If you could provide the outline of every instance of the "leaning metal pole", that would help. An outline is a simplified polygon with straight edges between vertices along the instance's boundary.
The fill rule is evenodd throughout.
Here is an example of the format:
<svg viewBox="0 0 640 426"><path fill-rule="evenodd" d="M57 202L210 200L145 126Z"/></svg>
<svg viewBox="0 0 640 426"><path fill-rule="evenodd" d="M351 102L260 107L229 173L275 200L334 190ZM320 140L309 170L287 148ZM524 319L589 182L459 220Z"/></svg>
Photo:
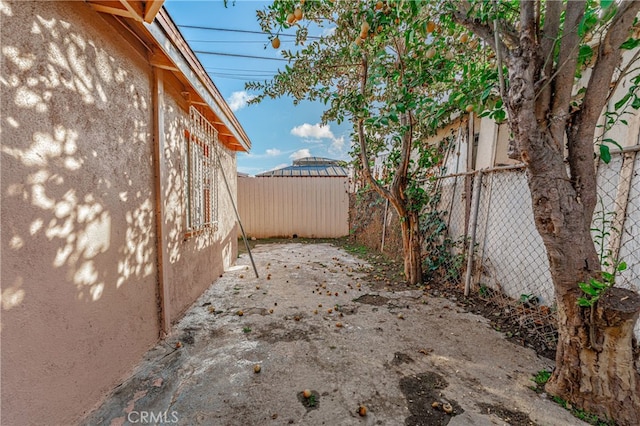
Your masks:
<svg viewBox="0 0 640 426"><path fill-rule="evenodd" d="M255 274L256 278L259 278L259 276L248 242L240 217L233 198L229 185L220 160L219 155L216 155L217 160L219 168L222 174L224 182L232 204L235 214L241 230L245 246L249 255Z"/></svg>

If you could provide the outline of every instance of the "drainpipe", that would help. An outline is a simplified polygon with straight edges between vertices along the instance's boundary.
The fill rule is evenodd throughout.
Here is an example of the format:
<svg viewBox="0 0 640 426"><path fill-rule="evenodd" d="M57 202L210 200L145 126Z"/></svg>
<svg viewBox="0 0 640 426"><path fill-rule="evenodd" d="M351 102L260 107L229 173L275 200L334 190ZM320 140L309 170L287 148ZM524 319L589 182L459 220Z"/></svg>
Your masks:
<svg viewBox="0 0 640 426"><path fill-rule="evenodd" d="M166 231L164 223L164 202L163 181L166 174L166 164L163 158L165 144L164 123L164 89L163 70L153 66L153 117L154 175L156 234L157 274L159 311L160 337L165 338L170 333L170 320L169 291L168 284L165 279L168 275L168 267L165 261L166 245L165 239Z"/></svg>

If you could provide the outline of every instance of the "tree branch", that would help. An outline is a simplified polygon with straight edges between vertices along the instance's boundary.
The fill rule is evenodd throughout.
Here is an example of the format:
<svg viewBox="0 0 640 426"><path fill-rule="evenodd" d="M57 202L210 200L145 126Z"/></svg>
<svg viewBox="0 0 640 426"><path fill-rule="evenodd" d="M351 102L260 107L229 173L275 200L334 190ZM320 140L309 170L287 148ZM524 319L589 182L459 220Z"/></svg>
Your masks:
<svg viewBox="0 0 640 426"><path fill-rule="evenodd" d="M621 45L627 38L635 17L640 9L640 2L632 0L625 0L620 5L598 49L598 55L587 86L581 109L576 112L570 129L568 133L569 162L574 183L587 212L584 219L590 223L593 210L596 204L595 191L591 194L583 189L595 184L595 173L593 165L593 137L598 120L607 100L614 71L621 61L622 55Z"/></svg>
<svg viewBox="0 0 640 426"><path fill-rule="evenodd" d="M558 150L562 153L566 128L569 118L569 111L576 70L579 46L581 41L578 32L578 26L584 14L585 10L586 1L582 0L579 1L575 0L567 3L564 24L564 29L560 46L558 58L557 74L553 80L553 88L554 92L550 114L550 132Z"/></svg>
<svg viewBox="0 0 640 426"><path fill-rule="evenodd" d="M392 200L391 193L374 179L369 162L366 138L364 130L364 119L360 116L357 120L357 127L358 139L360 147L360 159L362 164L362 168L366 181L371 184L375 191L377 192L386 199ZM361 63L360 84L360 91L364 99L366 93L366 88L368 76L368 61L366 55L363 55Z"/></svg>
<svg viewBox="0 0 640 426"><path fill-rule="evenodd" d="M546 10L543 29L539 39L541 58L545 58L544 64L541 70L541 80L546 80L550 79L553 72L553 62L554 52L559 32L561 14L564 7L564 3L559 1L546 2ZM553 88L553 84L545 84L538 94L538 101L536 111L536 116L539 122L541 122L547 119L546 114L551 101Z"/></svg>
<svg viewBox="0 0 640 426"><path fill-rule="evenodd" d="M492 28L488 25L473 19L468 16L467 12L459 9L456 9L453 14L454 20L477 35L491 47L498 55L498 49L500 55L508 65L509 61L508 49L503 40L499 37L497 42ZM511 36L508 32L503 30L501 34L504 38L511 40L512 44L514 44Z"/></svg>

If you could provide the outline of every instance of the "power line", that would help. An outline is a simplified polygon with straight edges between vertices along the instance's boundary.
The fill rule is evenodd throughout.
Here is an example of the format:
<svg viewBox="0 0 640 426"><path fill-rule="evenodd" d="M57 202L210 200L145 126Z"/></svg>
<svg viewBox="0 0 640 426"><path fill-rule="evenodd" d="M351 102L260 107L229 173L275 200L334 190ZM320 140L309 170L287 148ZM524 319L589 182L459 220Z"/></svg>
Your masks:
<svg viewBox="0 0 640 426"><path fill-rule="evenodd" d="M231 44L252 43L259 44L264 44L268 43L268 40L211 40L200 40L186 39L190 43L218 43ZM283 43L289 43L293 42L293 40L284 40Z"/></svg>
<svg viewBox="0 0 640 426"><path fill-rule="evenodd" d="M268 73L273 74L278 71L265 70L263 69L258 69L236 68L214 67L205 67L206 70L219 71L238 71L243 72L264 73Z"/></svg>
<svg viewBox="0 0 640 426"><path fill-rule="evenodd" d="M229 29L214 27L199 26L189 25L178 25L178 27L185 28L196 29L217 31L228 32L240 33L255 34L266 35L266 32L256 31L245 30L233 29ZM279 36L296 37L296 34L291 34L281 33L277 35ZM322 37L313 36L307 36L308 39L313 39L318 40Z"/></svg>
<svg viewBox="0 0 640 426"><path fill-rule="evenodd" d="M272 78L274 74L268 75L255 75L249 74L227 73L209 72L210 74L216 76L221 77L225 76L226 77L235 77L240 78L255 79L259 79Z"/></svg>
<svg viewBox="0 0 640 426"><path fill-rule="evenodd" d="M229 76L213 74L211 75L215 77L215 80L222 79L226 79L244 81L258 81L267 80L266 78L262 77L251 78L249 77Z"/></svg>
<svg viewBox="0 0 640 426"><path fill-rule="evenodd" d="M288 59L264 57L250 55L234 54L230 53L216 52L206 51L194 50L194 53L201 54L205 54L221 56L238 57L256 59L258 59L280 61L288 62Z"/></svg>

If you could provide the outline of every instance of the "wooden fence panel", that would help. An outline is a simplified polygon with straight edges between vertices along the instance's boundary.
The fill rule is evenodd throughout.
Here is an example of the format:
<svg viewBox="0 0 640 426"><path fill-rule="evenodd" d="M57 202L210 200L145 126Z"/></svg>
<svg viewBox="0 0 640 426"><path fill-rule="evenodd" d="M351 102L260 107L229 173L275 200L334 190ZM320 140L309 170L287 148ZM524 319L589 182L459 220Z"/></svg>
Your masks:
<svg viewBox="0 0 640 426"><path fill-rule="evenodd" d="M263 238L292 237L295 233L298 237L313 238L335 238L345 236L349 234L348 211L349 206L347 177L238 177L238 210L245 231L249 237Z"/></svg>

